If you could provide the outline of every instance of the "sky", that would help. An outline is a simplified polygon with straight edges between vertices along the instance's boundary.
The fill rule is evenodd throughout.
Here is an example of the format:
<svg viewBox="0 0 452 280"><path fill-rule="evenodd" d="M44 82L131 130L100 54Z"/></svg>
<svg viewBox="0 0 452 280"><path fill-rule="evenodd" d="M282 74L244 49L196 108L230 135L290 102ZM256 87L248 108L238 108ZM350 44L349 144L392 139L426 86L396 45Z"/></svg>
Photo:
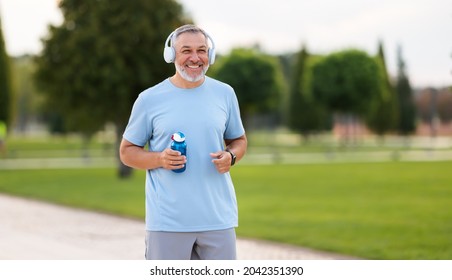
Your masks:
<svg viewBox="0 0 452 280"><path fill-rule="evenodd" d="M304 44L311 53L326 54L348 48L360 49L372 55L376 53L379 40L383 43L388 71L393 76L397 74L397 49L401 47L402 55L411 84L415 87L435 86L439 87L452 85L452 0L266 0L233 0L223 1L199 0L179 0L188 15L214 39L217 53L226 54L234 47L249 47L259 43L263 51L275 55L299 51ZM0 11L4 38L8 54L16 56L28 53L35 54L42 50L41 38L46 37L48 24L59 25L64 21L57 5L58 0L0 0Z"/></svg>

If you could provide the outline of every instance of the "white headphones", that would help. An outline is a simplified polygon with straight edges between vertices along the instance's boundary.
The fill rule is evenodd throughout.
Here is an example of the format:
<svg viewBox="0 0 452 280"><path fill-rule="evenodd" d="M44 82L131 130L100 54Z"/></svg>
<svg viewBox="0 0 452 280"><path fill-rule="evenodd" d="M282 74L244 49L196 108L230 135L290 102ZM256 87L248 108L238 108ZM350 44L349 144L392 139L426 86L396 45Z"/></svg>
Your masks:
<svg viewBox="0 0 452 280"><path fill-rule="evenodd" d="M165 45L163 52L163 55L164 59L167 63L171 63L175 61L176 52L173 46L172 45L172 38L174 35L176 31L173 31L168 37L166 40ZM209 65L210 65L214 64L216 55L215 52L215 46L214 42L210 36L206 33L204 31L206 38L210 40L212 45L208 50L208 59Z"/></svg>

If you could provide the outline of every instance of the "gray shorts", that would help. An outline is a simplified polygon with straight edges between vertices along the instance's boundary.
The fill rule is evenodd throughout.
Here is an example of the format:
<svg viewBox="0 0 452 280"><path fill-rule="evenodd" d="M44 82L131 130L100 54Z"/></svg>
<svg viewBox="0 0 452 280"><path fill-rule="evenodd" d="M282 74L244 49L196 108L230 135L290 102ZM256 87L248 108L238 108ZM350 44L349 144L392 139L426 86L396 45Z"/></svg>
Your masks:
<svg viewBox="0 0 452 280"><path fill-rule="evenodd" d="M172 232L150 231L146 231L146 249L145 256L147 260L236 260L236 239L235 228L223 230L199 232Z"/></svg>

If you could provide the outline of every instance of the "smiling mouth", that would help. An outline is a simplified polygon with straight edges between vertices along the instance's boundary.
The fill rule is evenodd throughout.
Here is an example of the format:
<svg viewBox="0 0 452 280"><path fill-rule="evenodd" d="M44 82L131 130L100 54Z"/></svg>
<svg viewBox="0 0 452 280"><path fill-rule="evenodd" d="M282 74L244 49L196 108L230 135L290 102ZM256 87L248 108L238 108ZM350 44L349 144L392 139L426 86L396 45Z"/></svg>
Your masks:
<svg viewBox="0 0 452 280"><path fill-rule="evenodd" d="M192 69L196 69L202 67L202 65L187 65L188 68Z"/></svg>

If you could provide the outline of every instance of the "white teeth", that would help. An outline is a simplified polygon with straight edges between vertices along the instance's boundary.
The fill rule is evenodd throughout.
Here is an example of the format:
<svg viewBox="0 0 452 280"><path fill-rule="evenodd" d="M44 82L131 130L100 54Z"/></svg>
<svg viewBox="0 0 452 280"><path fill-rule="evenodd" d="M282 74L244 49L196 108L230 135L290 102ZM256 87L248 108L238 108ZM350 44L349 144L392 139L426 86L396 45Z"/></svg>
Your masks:
<svg viewBox="0 0 452 280"><path fill-rule="evenodd" d="M192 66L188 65L189 68L194 69L199 68L199 65L196 65Z"/></svg>

